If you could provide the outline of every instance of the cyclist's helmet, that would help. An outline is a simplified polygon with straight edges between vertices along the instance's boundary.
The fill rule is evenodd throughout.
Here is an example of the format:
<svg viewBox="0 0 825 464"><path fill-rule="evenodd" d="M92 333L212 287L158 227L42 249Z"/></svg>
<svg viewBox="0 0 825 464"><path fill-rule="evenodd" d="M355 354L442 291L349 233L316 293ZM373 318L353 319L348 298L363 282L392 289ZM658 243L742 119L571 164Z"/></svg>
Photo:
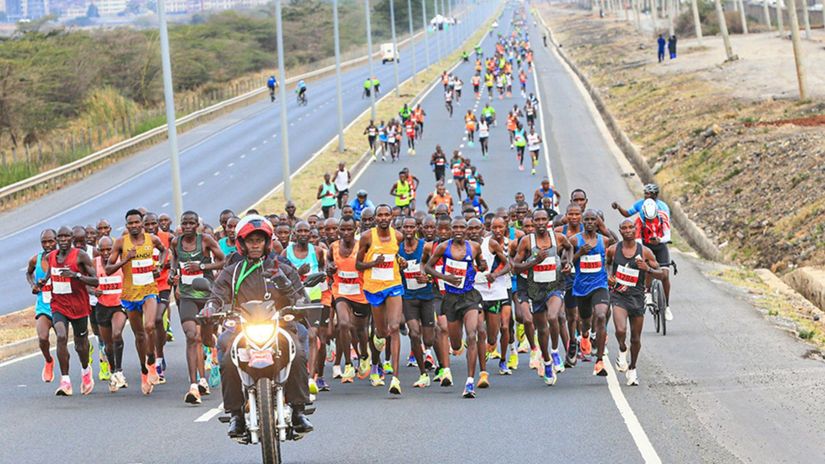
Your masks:
<svg viewBox="0 0 825 464"><path fill-rule="evenodd" d="M641 212L645 220L652 220L658 217L658 207L656 201L652 199L646 199L642 205Z"/></svg>
<svg viewBox="0 0 825 464"><path fill-rule="evenodd" d="M245 239L253 233L260 232L266 236L266 240L265 253L269 253L274 231L272 225L265 217L258 215L247 215L240 220L236 226L236 239L238 242L238 252L242 255L246 255L246 250Z"/></svg>
<svg viewBox="0 0 825 464"><path fill-rule="evenodd" d="M364 198L366 198L368 194L366 190L362 189L357 192L357 197Z"/></svg>
<svg viewBox="0 0 825 464"><path fill-rule="evenodd" d="M298 84L298 87L301 88L305 87L306 85L304 81L302 80L300 80Z"/></svg>
<svg viewBox="0 0 825 464"><path fill-rule="evenodd" d="M644 186L644 193L657 195L659 192L659 188L657 184L653 183L649 183Z"/></svg>

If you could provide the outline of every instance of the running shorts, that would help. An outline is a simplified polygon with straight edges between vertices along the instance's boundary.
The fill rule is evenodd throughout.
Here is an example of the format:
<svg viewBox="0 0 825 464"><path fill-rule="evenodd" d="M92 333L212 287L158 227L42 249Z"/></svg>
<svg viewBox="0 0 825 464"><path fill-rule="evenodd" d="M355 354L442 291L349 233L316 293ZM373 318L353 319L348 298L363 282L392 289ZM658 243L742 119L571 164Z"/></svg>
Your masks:
<svg viewBox="0 0 825 464"><path fill-rule="evenodd" d="M168 306L170 301L171 289L165 289L167 290L163 290L159 291L158 296L158 304L164 304Z"/></svg>
<svg viewBox="0 0 825 464"><path fill-rule="evenodd" d="M550 292L540 300L530 300L531 304L531 313L533 314L546 311L547 309L546 303L553 297L557 297L562 301L564 297L563 291L559 290L555 290Z"/></svg>
<svg viewBox="0 0 825 464"><path fill-rule="evenodd" d="M580 317L583 319L591 318L594 307L599 304L609 305L609 295L607 289L603 288L599 288L586 295L577 297L577 303Z"/></svg>
<svg viewBox="0 0 825 464"><path fill-rule="evenodd" d="M98 302L95 307L93 314L95 314L95 318L99 326L107 328L111 328L113 315L118 312L125 314L125 312L122 306L106 306Z"/></svg>
<svg viewBox="0 0 825 464"><path fill-rule="evenodd" d="M500 314L502 307L511 305L510 299L503 299L500 300L483 301L481 306L483 311L492 314Z"/></svg>
<svg viewBox="0 0 825 464"><path fill-rule="evenodd" d="M142 313L145 302L151 299L158 300L158 294L151 294L146 296L142 299L137 301L121 300L121 304L123 308L128 312L126 313L137 311Z"/></svg>
<svg viewBox="0 0 825 464"><path fill-rule="evenodd" d="M196 321L196 317L206 304L206 300L202 299L197 299L182 297L178 303L178 310L181 324L187 322Z"/></svg>
<svg viewBox="0 0 825 464"><path fill-rule="evenodd" d="M442 305L442 310L448 322L454 322L463 320L464 314L468 311L480 311L482 300L480 293L474 289L462 294L446 293L443 298Z"/></svg>
<svg viewBox="0 0 825 464"><path fill-rule="evenodd" d="M433 300L405 299L403 302L403 310L405 321L415 320L419 320L423 327L435 327L435 314Z"/></svg>
<svg viewBox="0 0 825 464"><path fill-rule="evenodd" d="M364 291L364 295L371 306L379 306L385 303L386 299L390 297L402 296L404 292L403 285L397 285L375 293Z"/></svg>
<svg viewBox="0 0 825 464"><path fill-rule="evenodd" d="M629 316L634 317L644 316L645 312L644 294L642 293L632 295L611 291L610 294L610 305L614 307L620 307L626 310Z"/></svg>
<svg viewBox="0 0 825 464"><path fill-rule="evenodd" d="M71 324L72 330L75 337L86 337L88 333L89 318L86 316L74 319L69 318L63 314L55 311L52 315L53 321L53 328L60 324L68 325Z"/></svg>
<svg viewBox="0 0 825 464"><path fill-rule="evenodd" d="M339 297L335 299L334 304L337 308L338 303L343 303L349 305L354 315L355 316L361 318L368 317L371 313L371 308L369 304L354 302L348 299Z"/></svg>

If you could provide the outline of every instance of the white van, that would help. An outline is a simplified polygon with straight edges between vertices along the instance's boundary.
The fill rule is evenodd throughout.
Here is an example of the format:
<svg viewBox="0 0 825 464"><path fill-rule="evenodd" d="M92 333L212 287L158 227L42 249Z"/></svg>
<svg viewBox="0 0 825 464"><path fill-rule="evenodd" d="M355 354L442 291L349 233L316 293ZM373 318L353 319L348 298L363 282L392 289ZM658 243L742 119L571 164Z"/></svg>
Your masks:
<svg viewBox="0 0 825 464"><path fill-rule="evenodd" d="M397 50L392 43L383 43L380 48L381 52L382 60L382 64L396 60L396 61L400 62L400 57Z"/></svg>

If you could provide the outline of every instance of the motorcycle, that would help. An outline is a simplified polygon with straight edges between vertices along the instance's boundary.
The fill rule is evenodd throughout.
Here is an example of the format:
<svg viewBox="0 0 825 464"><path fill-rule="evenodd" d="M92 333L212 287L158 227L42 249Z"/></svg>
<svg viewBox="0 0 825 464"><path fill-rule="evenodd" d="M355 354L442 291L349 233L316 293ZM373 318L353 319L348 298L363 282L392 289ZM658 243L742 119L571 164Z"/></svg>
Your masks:
<svg viewBox="0 0 825 464"><path fill-rule="evenodd" d="M292 337L282 325L303 317L307 311L322 310L323 306L319 304L295 304L278 308L273 301L250 301L233 307L222 302L222 310L209 316L220 321L227 330L234 330L240 332L233 342L229 355L238 371L246 399L245 417L246 435L234 439L241 444L260 444L264 464L281 464L281 442L300 440L304 435L294 431L292 423L292 410L285 400L285 384L289 376L296 353L296 347ZM282 274L270 279L277 289L291 294L292 288L290 283ZM324 272L308 275L303 285L310 287L318 284L326 278ZM194 288L201 291L211 291L211 283L203 278L196 278L193 283ZM314 413L314 405L308 404L303 412L308 415ZM219 418L224 423L229 421L229 416Z"/></svg>

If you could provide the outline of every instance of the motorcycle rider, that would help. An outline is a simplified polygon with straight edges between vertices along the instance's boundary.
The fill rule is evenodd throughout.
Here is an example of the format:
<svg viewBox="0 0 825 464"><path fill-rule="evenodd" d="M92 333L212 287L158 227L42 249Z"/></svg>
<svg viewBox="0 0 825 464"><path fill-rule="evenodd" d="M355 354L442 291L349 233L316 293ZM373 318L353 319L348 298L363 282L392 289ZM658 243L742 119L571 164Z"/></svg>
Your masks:
<svg viewBox="0 0 825 464"><path fill-rule="evenodd" d="M288 306L300 301L308 301L297 272L289 263L271 254L273 229L268 219L258 215L248 215L241 219L236 228L236 242L241 259L236 259L226 265L215 280L210 297L201 315L207 317L220 310L223 303L230 304L234 307L249 301L263 301L274 300L277 307ZM307 327L294 321L281 325L293 338L296 348L296 354L285 387L286 398L292 409L292 424L296 433L309 433L314 427L304 414L304 407L309 401L307 362ZM227 330L222 335L219 344L222 350L220 364L224 407L230 414L229 437L244 437L246 431L244 412L244 394L240 377L229 353L237 332ZM276 286L275 282L283 282Z"/></svg>

